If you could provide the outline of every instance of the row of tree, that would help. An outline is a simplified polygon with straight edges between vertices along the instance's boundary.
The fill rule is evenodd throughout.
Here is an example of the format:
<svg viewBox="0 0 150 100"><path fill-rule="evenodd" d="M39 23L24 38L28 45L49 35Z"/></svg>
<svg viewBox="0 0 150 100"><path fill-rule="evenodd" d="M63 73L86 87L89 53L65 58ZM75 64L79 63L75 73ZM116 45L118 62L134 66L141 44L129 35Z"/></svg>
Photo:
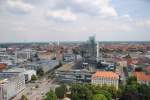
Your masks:
<svg viewBox="0 0 150 100"><path fill-rule="evenodd" d="M54 100L61 99L65 97L69 97L72 100L110 100L114 99L127 100L150 100L150 86L148 85L138 84L137 79L135 77L131 77L127 80L127 84L125 85L120 86L119 89L114 88L116 87L104 85L103 86L90 84L70 84L64 85L64 84L59 87L58 86L55 90L55 92L51 91L49 91L46 95L45 99L43 100ZM69 89L68 87L69 85Z"/></svg>
<svg viewBox="0 0 150 100"><path fill-rule="evenodd" d="M138 83L136 78L134 77L129 77L127 81L127 84L123 86L120 86L123 92L121 97L120 100L136 100L134 99L139 100L150 100L150 85L142 84L140 84Z"/></svg>

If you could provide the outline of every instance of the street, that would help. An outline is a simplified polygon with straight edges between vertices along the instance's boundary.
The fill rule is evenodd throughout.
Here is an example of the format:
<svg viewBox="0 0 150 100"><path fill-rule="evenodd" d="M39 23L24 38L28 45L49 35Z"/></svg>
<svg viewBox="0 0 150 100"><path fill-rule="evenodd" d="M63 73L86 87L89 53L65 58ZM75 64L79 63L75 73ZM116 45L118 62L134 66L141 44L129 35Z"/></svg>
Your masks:
<svg viewBox="0 0 150 100"><path fill-rule="evenodd" d="M39 81L35 83L29 83L27 84L25 89L18 94L16 94L18 95L11 100L20 100L20 99L22 95L26 95L29 100L42 100L42 99L45 95L50 89L54 90L57 85L52 82L55 80L51 79L48 79L44 78Z"/></svg>

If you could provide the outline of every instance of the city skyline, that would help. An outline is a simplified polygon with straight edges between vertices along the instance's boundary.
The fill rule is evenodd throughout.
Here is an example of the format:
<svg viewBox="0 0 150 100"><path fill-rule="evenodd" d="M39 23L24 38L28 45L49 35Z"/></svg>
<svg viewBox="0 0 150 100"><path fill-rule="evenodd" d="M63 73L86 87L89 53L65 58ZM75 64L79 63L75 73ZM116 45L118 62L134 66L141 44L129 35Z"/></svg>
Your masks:
<svg viewBox="0 0 150 100"><path fill-rule="evenodd" d="M149 41L150 33L149 35L150 29L150 12L149 14L150 8L150 1L146 0L125 0L127 1L121 0L60 0L62 1L56 0L16 0L0 0L0 43L17 42L38 42L38 41L42 42L57 41L57 40L64 41L83 41L87 40L90 35L96 35L96 40L101 41Z"/></svg>

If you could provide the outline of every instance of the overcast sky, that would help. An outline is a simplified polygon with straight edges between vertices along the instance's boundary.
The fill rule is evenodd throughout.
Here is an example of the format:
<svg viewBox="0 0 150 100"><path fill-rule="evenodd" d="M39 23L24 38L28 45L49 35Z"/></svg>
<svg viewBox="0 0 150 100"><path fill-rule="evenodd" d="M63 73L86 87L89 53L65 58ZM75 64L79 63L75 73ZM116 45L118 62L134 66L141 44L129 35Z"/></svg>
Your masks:
<svg viewBox="0 0 150 100"><path fill-rule="evenodd" d="M54 41L58 41L56 40L65 41L78 41L87 40L90 35L96 35L96 39L100 41L149 41L150 39L150 0L0 0L0 43L5 42L23 42Z"/></svg>

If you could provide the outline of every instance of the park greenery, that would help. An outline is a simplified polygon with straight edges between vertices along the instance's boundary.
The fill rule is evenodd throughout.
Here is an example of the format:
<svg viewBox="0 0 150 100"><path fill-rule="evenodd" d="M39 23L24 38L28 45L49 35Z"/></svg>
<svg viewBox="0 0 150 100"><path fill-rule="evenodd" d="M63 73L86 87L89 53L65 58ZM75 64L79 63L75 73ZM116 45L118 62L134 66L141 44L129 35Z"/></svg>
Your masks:
<svg viewBox="0 0 150 100"><path fill-rule="evenodd" d="M47 96L43 99L46 100L57 100L57 97L55 93L51 90L45 95Z"/></svg>
<svg viewBox="0 0 150 100"><path fill-rule="evenodd" d="M111 99L117 100L115 99L124 100L150 100L150 87L149 85L141 84L138 83L136 78L134 77L129 77L127 80L127 84L125 85L121 85L117 90L114 86L102 85L104 86L89 84L81 84L77 83L69 84L63 84L56 88L54 93L51 89L50 91L51 95L46 94L46 99L44 100L52 100L61 99L65 97L69 97L72 100L113 100ZM69 89L66 87L69 86ZM55 97L54 98L54 99L51 98ZM71 92L68 92L69 91Z"/></svg>
<svg viewBox="0 0 150 100"><path fill-rule="evenodd" d="M38 79L36 75L33 74L31 77L31 81L36 81Z"/></svg>

